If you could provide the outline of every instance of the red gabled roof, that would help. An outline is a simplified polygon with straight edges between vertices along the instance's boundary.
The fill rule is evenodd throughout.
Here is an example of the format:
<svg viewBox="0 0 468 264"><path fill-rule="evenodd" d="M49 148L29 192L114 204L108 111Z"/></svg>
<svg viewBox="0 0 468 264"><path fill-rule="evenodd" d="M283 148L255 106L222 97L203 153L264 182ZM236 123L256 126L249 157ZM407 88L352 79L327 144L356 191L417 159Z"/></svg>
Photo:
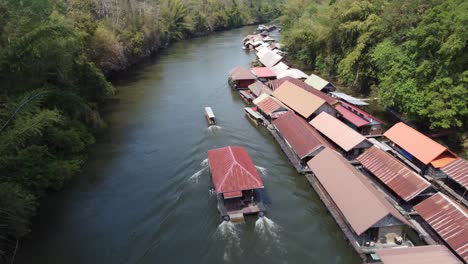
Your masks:
<svg viewBox="0 0 468 264"><path fill-rule="evenodd" d="M345 108L341 105L337 105L339 106L336 106L336 110L341 114L344 119L348 121L354 125L358 128L369 124L370 122L360 117L349 110Z"/></svg>
<svg viewBox="0 0 468 264"><path fill-rule="evenodd" d="M269 96L257 104L257 107L266 114L269 115L270 115L277 111L281 110L288 111L288 110L289 109L276 99L270 96Z"/></svg>
<svg viewBox="0 0 468 264"><path fill-rule="evenodd" d="M437 233L465 262L468 262L468 211L462 206L456 203L442 193L438 193L418 204L414 208L419 214Z"/></svg>
<svg viewBox="0 0 468 264"><path fill-rule="evenodd" d="M321 98L331 105L334 105L338 103L338 100L328 95L313 88L301 80L295 79L289 76L274 80L273 80L266 82L267 86L269 86L273 91L280 87L284 82L288 81L311 93Z"/></svg>
<svg viewBox="0 0 468 264"><path fill-rule="evenodd" d="M267 67L254 67L253 69L252 67L252 72L259 78L269 78L276 77L276 75Z"/></svg>
<svg viewBox="0 0 468 264"><path fill-rule="evenodd" d="M303 119L291 111L290 111L277 118L273 123L276 127L281 135L285 138L290 145L293 150L301 159L305 157L315 151L321 148L326 147L332 148L330 144L309 124Z"/></svg>
<svg viewBox="0 0 468 264"><path fill-rule="evenodd" d="M264 186L263 182L256 169L254 164L244 147L235 146L222 147L224 148L213 149L208 151L208 160L214 186L217 193L231 193L246 190L256 189L265 187Z"/></svg>

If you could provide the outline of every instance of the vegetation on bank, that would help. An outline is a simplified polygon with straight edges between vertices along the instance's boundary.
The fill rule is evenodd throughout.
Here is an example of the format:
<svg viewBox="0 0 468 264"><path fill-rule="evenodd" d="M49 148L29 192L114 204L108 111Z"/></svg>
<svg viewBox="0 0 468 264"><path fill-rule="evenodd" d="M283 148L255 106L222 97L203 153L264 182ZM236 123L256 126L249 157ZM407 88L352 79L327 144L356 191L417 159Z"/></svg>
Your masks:
<svg viewBox="0 0 468 264"><path fill-rule="evenodd" d="M114 88L105 77L110 73L125 69L142 58L146 57L174 41L216 31L269 20L278 15L277 2L273 0L128 0L124 1L106 0L0 0L0 262L5 261L15 253L20 238L29 232L30 220L35 213L40 198L49 191L60 189L68 179L78 173L86 157L86 148L95 142L94 134L105 126L99 115L98 106L115 93Z"/></svg>
<svg viewBox="0 0 468 264"><path fill-rule="evenodd" d="M468 27L468 2L461 0L335 0L329 1L299 0L286 0L282 10L283 40L289 55L328 77L335 78L340 82L353 88L357 93L378 96L380 104L401 113L406 119L418 124L423 129L447 129L458 131L461 138L468 129Z"/></svg>

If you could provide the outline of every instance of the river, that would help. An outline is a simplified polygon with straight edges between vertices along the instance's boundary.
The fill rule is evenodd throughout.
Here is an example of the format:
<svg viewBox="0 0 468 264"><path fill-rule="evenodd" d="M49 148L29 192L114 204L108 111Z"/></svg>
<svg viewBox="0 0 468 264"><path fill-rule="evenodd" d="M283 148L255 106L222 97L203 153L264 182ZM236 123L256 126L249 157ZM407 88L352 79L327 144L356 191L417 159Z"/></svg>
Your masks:
<svg viewBox="0 0 468 264"><path fill-rule="evenodd" d="M105 117L109 125L108 131L92 149L82 174L72 181L63 191L49 195L44 201L32 227L33 231L21 244L16 263L32 264L151 263L310 263L359 263L359 259L305 178L297 173L265 128L254 126L243 114L244 101L227 86L228 71L238 65L247 66L254 56L241 50L240 40L255 28L246 27L177 43L165 50L152 62L134 71L118 86L118 102L106 109ZM261 172L271 202L267 209L267 219L258 222L256 217L249 217L245 224L223 225L216 208L216 198L210 192L211 184L206 162L207 150L229 145L244 146ZM203 106L212 106L221 128L208 130L203 114Z"/></svg>

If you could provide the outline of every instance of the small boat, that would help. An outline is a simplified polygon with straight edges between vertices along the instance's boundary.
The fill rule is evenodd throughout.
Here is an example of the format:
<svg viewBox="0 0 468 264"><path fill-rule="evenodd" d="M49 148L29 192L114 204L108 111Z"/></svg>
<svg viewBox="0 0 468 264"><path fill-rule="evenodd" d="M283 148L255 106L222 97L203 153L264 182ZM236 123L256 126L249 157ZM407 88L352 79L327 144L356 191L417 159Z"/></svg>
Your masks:
<svg viewBox="0 0 468 264"><path fill-rule="evenodd" d="M208 122L210 126L212 125L216 125L215 115L214 114L211 108L212 107L205 107L205 117L206 117Z"/></svg>
<svg viewBox="0 0 468 264"><path fill-rule="evenodd" d="M229 146L216 149L212 149L208 151L208 161L212 179L218 202L218 210L221 216L224 221L239 222L245 222L244 215L257 214L260 216L264 216L265 209L262 192L264 185L259 173L245 148L236 146Z"/></svg>

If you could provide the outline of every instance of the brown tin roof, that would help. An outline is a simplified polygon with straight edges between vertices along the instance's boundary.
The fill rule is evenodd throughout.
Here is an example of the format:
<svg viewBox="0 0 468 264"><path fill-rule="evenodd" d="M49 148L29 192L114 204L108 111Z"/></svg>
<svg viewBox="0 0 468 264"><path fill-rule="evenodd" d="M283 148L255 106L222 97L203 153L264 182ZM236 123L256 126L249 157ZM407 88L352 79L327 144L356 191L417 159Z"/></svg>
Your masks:
<svg viewBox="0 0 468 264"><path fill-rule="evenodd" d="M460 158L440 169L447 175L456 182L463 186L466 189L468 189L468 161L464 159Z"/></svg>
<svg viewBox="0 0 468 264"><path fill-rule="evenodd" d="M436 142L413 128L401 122L396 124L384 133L385 138L386 137L409 153L424 164L434 163L434 167L443 167L457 158L449 151L446 147ZM438 162L439 158L443 160L443 162Z"/></svg>
<svg viewBox="0 0 468 264"><path fill-rule="evenodd" d="M317 96L321 98L331 105L334 105L338 103L337 99L330 96L313 88L301 80L298 80L288 76L276 80L272 80L265 83L273 90L275 90L285 82L288 81Z"/></svg>
<svg viewBox="0 0 468 264"><path fill-rule="evenodd" d="M259 96L263 93L268 94L268 95L272 93L272 91L266 85L259 81L257 81L252 84L248 86L248 88L252 93L258 97Z"/></svg>
<svg viewBox="0 0 468 264"><path fill-rule="evenodd" d="M231 79L236 81L237 80L255 80L256 78L254 74L249 70L243 67L239 66L237 67L236 67L229 72Z"/></svg>
<svg viewBox="0 0 468 264"><path fill-rule="evenodd" d="M386 199L383 193L375 188L363 175L341 156L331 149L326 148L307 163L310 168L321 184L332 199L356 234L360 235L385 217L389 215L393 216L401 222L407 224L406 220Z"/></svg>
<svg viewBox="0 0 468 264"><path fill-rule="evenodd" d="M438 193L418 204L414 208L419 214L450 247L466 262L468 262L468 211L463 207L441 193Z"/></svg>
<svg viewBox="0 0 468 264"><path fill-rule="evenodd" d="M405 166L392 156L384 151L374 146L356 158L368 171L369 171L383 182L387 186L403 199L407 202L429 187L431 184L420 176Z"/></svg>
<svg viewBox="0 0 468 264"><path fill-rule="evenodd" d="M304 90L298 86L288 81L286 81L278 88L272 93L272 95L303 117L307 119L315 112L324 104L326 103L324 100Z"/></svg>
<svg viewBox="0 0 468 264"><path fill-rule="evenodd" d="M309 155L313 152L318 150L324 147L331 147L327 141L309 124L305 120L298 116L294 112L290 111L288 113L284 114L274 121L272 122L276 127L280 133L287 141L289 143L293 150L301 159Z"/></svg>
<svg viewBox="0 0 468 264"><path fill-rule="evenodd" d="M405 247L391 248L381 249L377 250L376 253L380 259L383 264L451 264L462 264L462 262L446 247L442 245L425 245L427 246Z"/></svg>
<svg viewBox="0 0 468 264"><path fill-rule="evenodd" d="M371 146L371 143L368 142L365 137L342 122L336 118L325 112L322 112L309 123L333 142L334 142L344 150L347 152L357 147L362 147Z"/></svg>

